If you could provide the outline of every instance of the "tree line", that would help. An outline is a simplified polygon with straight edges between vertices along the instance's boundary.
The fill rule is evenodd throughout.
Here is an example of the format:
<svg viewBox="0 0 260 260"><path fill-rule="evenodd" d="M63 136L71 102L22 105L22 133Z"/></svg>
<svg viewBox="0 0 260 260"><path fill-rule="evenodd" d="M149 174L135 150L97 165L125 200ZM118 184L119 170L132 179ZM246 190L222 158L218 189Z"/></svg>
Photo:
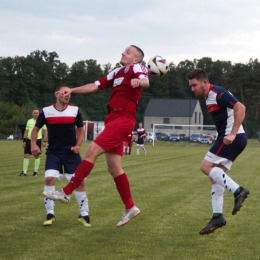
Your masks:
<svg viewBox="0 0 260 260"><path fill-rule="evenodd" d="M118 63L114 66L110 63L102 65L98 64L96 60L91 59L78 61L69 66L65 63L60 61L57 53L37 50L26 56L4 57L0 57L0 134L9 134L13 133L16 126L25 123L31 116L32 109L36 107L41 108L55 102L54 91L58 85L63 84L74 87L93 82L99 78L103 77L114 68L120 66ZM246 107L246 117L244 124L248 136L254 138L259 135L260 125L260 118L259 114L260 102L260 64L258 60L250 59L247 64L238 63L234 64L230 61L214 61L208 57L204 57L199 59L180 61L179 64L170 63L170 68L167 74L162 77L149 76L150 82L150 88L144 91L138 107L137 118L137 122L143 121L144 112L148 103L151 98L158 99L194 99L186 78L187 73L196 67L204 69L207 73L212 84L218 85L224 87L233 93ZM106 106L109 100L110 90L109 89L88 95L73 95L70 102L80 107L85 120L96 121L102 121L106 115ZM213 124L212 120L206 111L205 102L201 99L201 104L204 114L204 125Z"/></svg>

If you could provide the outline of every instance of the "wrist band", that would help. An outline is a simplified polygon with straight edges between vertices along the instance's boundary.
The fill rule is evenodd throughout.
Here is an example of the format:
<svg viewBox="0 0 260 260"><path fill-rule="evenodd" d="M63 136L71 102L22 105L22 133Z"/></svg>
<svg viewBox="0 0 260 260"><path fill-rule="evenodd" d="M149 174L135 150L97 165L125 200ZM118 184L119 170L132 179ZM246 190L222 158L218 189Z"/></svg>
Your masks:
<svg viewBox="0 0 260 260"><path fill-rule="evenodd" d="M26 142L27 138L23 138L23 142Z"/></svg>

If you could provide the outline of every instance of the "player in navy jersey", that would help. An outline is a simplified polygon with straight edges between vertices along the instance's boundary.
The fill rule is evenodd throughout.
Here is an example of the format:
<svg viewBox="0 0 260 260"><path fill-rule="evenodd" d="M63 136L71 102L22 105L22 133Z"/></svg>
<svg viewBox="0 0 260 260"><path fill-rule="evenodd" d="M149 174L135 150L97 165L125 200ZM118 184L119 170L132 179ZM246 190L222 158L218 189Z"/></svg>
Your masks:
<svg viewBox="0 0 260 260"><path fill-rule="evenodd" d="M203 235L211 233L216 229L225 225L226 221L222 215L223 201L224 190L226 189L234 194L234 207L232 213L234 216L240 209L242 204L249 194L249 190L242 187L231 179L225 172L230 169L232 164L240 153L243 151L247 143L247 138L242 125L245 115L245 106L241 103L228 91L222 87L210 84L207 75L204 70L198 68L189 73L187 77L190 86L197 98L206 98L206 107L213 119L217 129L218 135L217 139L214 144L208 152L201 164L200 168L203 173L209 176L211 184L211 192L213 215L210 221L199 233Z"/></svg>
<svg viewBox="0 0 260 260"><path fill-rule="evenodd" d="M141 63L144 57L143 51L138 47L134 45L129 45L122 54L120 62L122 66L111 71L107 76L89 84L67 90L63 93L66 95L73 93L78 94L85 94L95 92L102 89L111 88L110 100L107 106L108 114L105 119L105 128L101 133L89 146L85 154L84 159L77 169L74 176L68 185L61 190L53 192L43 192L44 196L54 200L58 200L63 202L67 202L66 197L67 199L74 189L78 187L83 180L90 174L99 155L105 154L108 170L112 177L121 198L124 204L125 208L123 215L121 219L116 226L121 227L128 223L131 219L139 215L140 211L135 204L131 194L129 181L126 174L122 168L121 163L123 152L123 143L129 133L133 130L135 123L135 118L138 102L141 96L142 89L150 87L146 68Z"/></svg>
<svg viewBox="0 0 260 260"><path fill-rule="evenodd" d="M55 185L56 179L62 180L63 176L62 171L64 171L65 177L69 180L73 177L76 169L82 160L79 154L84 135L83 121L81 113L78 107L76 106L69 105L70 95L64 95L63 91L70 89L66 86L58 86L55 91L56 103L50 106L44 107L37 119L35 126L32 131L31 146L31 150L33 154L38 154L40 151L36 143L37 135L41 127L46 124L48 131L48 146L46 150L45 177L45 181L44 192L51 192L55 191ZM80 214L77 220L85 226L90 226L88 201L84 184L84 180L83 179L79 186L75 190L75 196L79 206ZM54 201L44 197L44 202L47 214L46 221L44 222L44 226L51 225L56 219L54 213ZM77 137L76 134L76 126L77 128Z"/></svg>
<svg viewBox="0 0 260 260"><path fill-rule="evenodd" d="M144 141L146 136L146 132L144 128L143 127L142 122L139 123L139 128L137 130L137 143L136 141L137 146L136 151L136 153L139 157L139 147L141 147L144 153L145 156L147 154L146 151L146 150L144 146Z"/></svg>

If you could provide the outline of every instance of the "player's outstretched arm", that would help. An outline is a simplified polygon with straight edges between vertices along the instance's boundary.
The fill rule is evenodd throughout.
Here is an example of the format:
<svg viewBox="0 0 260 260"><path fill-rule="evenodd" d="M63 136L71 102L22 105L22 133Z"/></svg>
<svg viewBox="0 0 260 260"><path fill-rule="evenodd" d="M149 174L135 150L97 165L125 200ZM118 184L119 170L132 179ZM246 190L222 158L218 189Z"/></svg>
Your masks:
<svg viewBox="0 0 260 260"><path fill-rule="evenodd" d="M96 92L98 90L98 86L94 83L89 83L91 84L88 84L74 88L70 88L71 94L86 94Z"/></svg>

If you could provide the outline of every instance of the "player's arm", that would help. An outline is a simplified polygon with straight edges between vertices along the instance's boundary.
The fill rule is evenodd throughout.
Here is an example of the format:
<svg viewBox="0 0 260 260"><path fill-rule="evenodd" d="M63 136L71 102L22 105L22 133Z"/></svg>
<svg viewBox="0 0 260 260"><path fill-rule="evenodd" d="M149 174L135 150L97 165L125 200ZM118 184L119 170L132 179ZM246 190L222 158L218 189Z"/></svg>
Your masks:
<svg viewBox="0 0 260 260"><path fill-rule="evenodd" d="M26 144L26 142L28 134L28 130L27 129L24 131L23 140L22 147L25 148Z"/></svg>
<svg viewBox="0 0 260 260"><path fill-rule="evenodd" d="M234 106L233 108L234 112L234 122L230 134L224 137L223 142L228 145L229 144L231 144L236 137L236 135L245 117L245 114L246 108L241 102L237 102Z"/></svg>
<svg viewBox="0 0 260 260"><path fill-rule="evenodd" d="M97 85L95 83L91 83L89 84L83 85L78 87L72 88L68 89L70 90L65 90L63 94L66 96L72 94L86 94L95 92L99 90Z"/></svg>
<svg viewBox="0 0 260 260"><path fill-rule="evenodd" d="M39 147L38 147L36 143L38 135L38 133L40 129L41 128L39 128L36 126L35 125L31 133L31 151L33 155L37 155L41 153L39 152L41 152Z"/></svg>
<svg viewBox="0 0 260 260"><path fill-rule="evenodd" d="M47 129L43 129L43 145L42 143L43 147L45 147L47 142L47 138L48 134Z"/></svg>
<svg viewBox="0 0 260 260"><path fill-rule="evenodd" d="M131 80L131 86L134 88L139 87L144 88L148 88L149 86L149 82L147 78L143 78L139 79L140 78L135 78Z"/></svg>
<svg viewBox="0 0 260 260"><path fill-rule="evenodd" d="M77 136L76 145L70 149L73 151L75 152L73 153L78 153L80 152L80 148L84 138L84 132L85 134L84 127L80 127L78 128L77 129Z"/></svg>

